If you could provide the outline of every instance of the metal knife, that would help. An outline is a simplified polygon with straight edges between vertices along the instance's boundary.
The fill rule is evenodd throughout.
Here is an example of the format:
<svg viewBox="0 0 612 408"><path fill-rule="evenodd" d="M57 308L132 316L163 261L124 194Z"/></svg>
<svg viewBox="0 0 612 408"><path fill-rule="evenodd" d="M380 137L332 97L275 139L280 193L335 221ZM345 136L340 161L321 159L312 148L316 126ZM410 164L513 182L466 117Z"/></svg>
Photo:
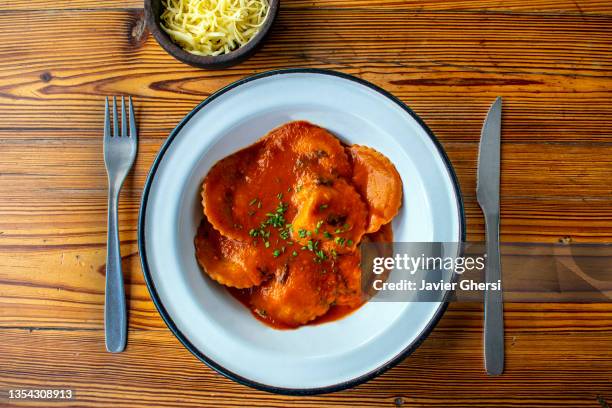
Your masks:
<svg viewBox="0 0 612 408"><path fill-rule="evenodd" d="M502 98L498 97L492 105L485 120L482 130L479 149L477 177L477 199L485 218L486 234L486 252L487 256L485 278L487 283L494 283L501 279L501 269L499 245L499 223L500 211L499 207L500 195L500 146ZM484 343L485 369L489 375L501 375L504 367L504 332L502 291L486 290L484 300Z"/></svg>

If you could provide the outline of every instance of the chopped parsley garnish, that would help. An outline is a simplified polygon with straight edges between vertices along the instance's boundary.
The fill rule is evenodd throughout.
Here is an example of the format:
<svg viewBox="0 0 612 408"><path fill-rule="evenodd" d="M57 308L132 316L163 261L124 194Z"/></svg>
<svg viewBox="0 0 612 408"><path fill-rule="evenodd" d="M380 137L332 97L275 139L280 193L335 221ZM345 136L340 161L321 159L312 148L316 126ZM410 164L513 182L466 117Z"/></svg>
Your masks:
<svg viewBox="0 0 612 408"><path fill-rule="evenodd" d="M286 221L284 217L284 213L286 212L288 205L282 202L280 202L274 213L267 213L266 216L268 218L265 222L265 224L270 225L276 228L281 228L285 225Z"/></svg>
<svg viewBox="0 0 612 408"><path fill-rule="evenodd" d="M289 231L286 229L281 229L279 232L279 237L280 235L281 239L287 240L289 237Z"/></svg>
<svg viewBox="0 0 612 408"><path fill-rule="evenodd" d="M319 232L320 227L323 225L323 221L321 220L319 221L318 221L314 230L315 234L318 234Z"/></svg>
<svg viewBox="0 0 612 408"><path fill-rule="evenodd" d="M276 246L280 243L287 245L294 245L294 242L290 239L290 235L293 230L293 225L286 222L285 215L288 208L288 204L281 201L283 194L279 193L277 196L279 203L274 211L266 213L265 220L260 223L259 228L251 228L248 235L254 238L261 238L265 248L270 248L272 244ZM320 240L309 239L306 244L300 248L303 250L309 250L315 255L313 260L319 263L327 260L329 256L337 257L336 251L332 249L329 254L320 248ZM312 237L313 232L305 229L299 229L297 232L300 238ZM275 258L286 252L287 246L282 246L274 249L272 253ZM273 243L269 240L271 232L271 227L278 229L278 239L272 239ZM319 234L320 230L324 224L323 220L318 221L314 230L314 234ZM330 232L326 231L320 231L326 239L330 239L334 238ZM261 200L254 199L249 202L249 205L256 205L261 206ZM335 242L345 243L345 239L341 237L335 237ZM298 256L298 252L292 249L291 254L292 258ZM323 209L328 207L326 203L319 207ZM342 232L342 229L337 229L335 233ZM250 211L249 214L255 213L255 211Z"/></svg>
<svg viewBox="0 0 612 408"><path fill-rule="evenodd" d="M307 248L311 251L314 251L315 247L315 245L312 240L309 240L307 244Z"/></svg>
<svg viewBox="0 0 612 408"><path fill-rule="evenodd" d="M314 261L319 262L319 263L327 259L327 256L323 250L314 251L315 255Z"/></svg>
<svg viewBox="0 0 612 408"><path fill-rule="evenodd" d="M282 213L283 215L286 211L288 207L288 204L281 202L280 201L276 211L278 213Z"/></svg>
<svg viewBox="0 0 612 408"><path fill-rule="evenodd" d="M322 249L321 251L319 248L319 241L308 240L307 245L302 247L302 251L306 249L312 251L310 252L314 252L317 257L315 257L315 260L320 259L327 259L325 254Z"/></svg>
<svg viewBox="0 0 612 408"><path fill-rule="evenodd" d="M334 234L339 234L345 232L350 229L350 225L345 223L342 228L337 228L334 230Z"/></svg>
<svg viewBox="0 0 612 408"><path fill-rule="evenodd" d="M349 246L353 245L353 241L349 239L347 242L348 247Z"/></svg>
<svg viewBox="0 0 612 408"><path fill-rule="evenodd" d="M322 211L328 208L328 204L323 204L319 206L319 210Z"/></svg>

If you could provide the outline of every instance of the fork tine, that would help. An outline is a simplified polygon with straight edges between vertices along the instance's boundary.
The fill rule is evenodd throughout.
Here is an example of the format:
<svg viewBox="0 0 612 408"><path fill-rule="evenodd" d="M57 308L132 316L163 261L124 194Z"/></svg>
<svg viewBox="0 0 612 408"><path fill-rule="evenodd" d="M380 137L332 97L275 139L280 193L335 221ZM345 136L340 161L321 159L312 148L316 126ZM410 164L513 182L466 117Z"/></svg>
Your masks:
<svg viewBox="0 0 612 408"><path fill-rule="evenodd" d="M132 97L130 95L129 98L129 112L130 132L130 137L137 138L137 130L136 126L134 113L132 101Z"/></svg>
<svg viewBox="0 0 612 408"><path fill-rule="evenodd" d="M110 123L109 108L109 104L108 97L106 97L105 102L105 108L104 129L104 138L107 139L110 137Z"/></svg>
<svg viewBox="0 0 612 408"><path fill-rule="evenodd" d="M118 137L120 136L118 126L117 114L116 103L116 96L113 96L113 110L112 114L113 118L113 137Z"/></svg>
<svg viewBox="0 0 612 408"><path fill-rule="evenodd" d="M121 137L126 137L128 136L127 131L127 112L125 109L124 95L121 98Z"/></svg>

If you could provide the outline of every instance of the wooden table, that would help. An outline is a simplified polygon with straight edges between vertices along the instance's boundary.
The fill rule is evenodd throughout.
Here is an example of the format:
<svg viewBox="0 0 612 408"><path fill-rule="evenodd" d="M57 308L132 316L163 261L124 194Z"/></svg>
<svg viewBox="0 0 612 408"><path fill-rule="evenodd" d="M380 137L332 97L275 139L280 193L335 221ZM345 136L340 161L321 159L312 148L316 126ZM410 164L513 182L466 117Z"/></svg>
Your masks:
<svg viewBox="0 0 612 408"><path fill-rule="evenodd" d="M265 47L250 60L234 68L215 72L195 69L175 61L162 50L144 28L141 0L65 0L57 3L40 0L0 0L0 404L50 406L50 402L8 401L7 390L17 388L73 388L77 400L52 406L143 407L152 406L482 406L503 407L534 406L609 407L612 403L612 304L506 304L506 373L499 378L487 378L482 369L482 306L475 304L452 304L432 334L412 356L386 374L355 389L317 397L276 396L238 385L209 369L184 349L162 322L145 287L138 257L136 222L144 179L157 151L175 124L199 102L229 82L265 70L287 67L323 67L356 75L391 91L417 111L440 139L456 168L465 198L470 240L483 238L483 220L475 199L476 155L482 121L494 96L504 96L501 235L503 241L574 242L612 242L612 3L608 0L480 0L283 0L279 18ZM106 230L106 178L102 154L103 96L134 94L141 137L137 162L121 193L120 216L123 261L130 312L129 344L126 353L113 355L104 351L103 313Z"/></svg>

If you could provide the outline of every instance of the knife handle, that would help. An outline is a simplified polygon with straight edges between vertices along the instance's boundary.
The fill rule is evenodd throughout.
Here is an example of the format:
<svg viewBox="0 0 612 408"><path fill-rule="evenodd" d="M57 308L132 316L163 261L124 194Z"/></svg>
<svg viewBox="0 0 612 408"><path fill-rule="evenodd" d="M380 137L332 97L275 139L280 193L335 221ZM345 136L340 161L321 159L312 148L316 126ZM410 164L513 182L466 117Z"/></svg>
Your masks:
<svg viewBox="0 0 612 408"><path fill-rule="evenodd" d="M484 297L484 339L485 369L489 375L498 375L502 374L504 367L504 331L503 308L502 289L498 290L486 290ZM499 213L495 214L485 214L487 259L486 264L485 277L486 283L496 283L501 280L501 268L499 244Z"/></svg>

